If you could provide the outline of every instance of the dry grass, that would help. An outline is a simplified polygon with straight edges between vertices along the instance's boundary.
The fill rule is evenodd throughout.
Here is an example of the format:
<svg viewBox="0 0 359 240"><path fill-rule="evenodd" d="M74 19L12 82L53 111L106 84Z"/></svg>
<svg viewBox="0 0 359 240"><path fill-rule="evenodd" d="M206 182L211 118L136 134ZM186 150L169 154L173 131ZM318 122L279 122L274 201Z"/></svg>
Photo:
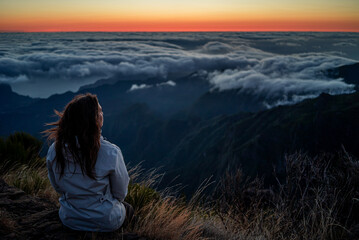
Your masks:
<svg viewBox="0 0 359 240"><path fill-rule="evenodd" d="M241 171L226 175L216 189L215 198L211 200L204 198L203 189L209 185L210 181L206 181L189 202L171 196L169 188L162 191L155 190L156 185L162 177L153 170L145 172L138 166L129 170L131 181L126 201L132 204L136 210L136 217L125 231L136 233L149 239L291 239L353 239L359 235L355 230L359 225L359 163L344 152L340 155L324 155L313 158L301 153L291 155L286 158L285 180L270 188L264 187L263 179L250 179L245 177ZM4 175L5 181L31 194L48 198L57 203L58 196L51 186L47 178L47 170L43 167L34 168L23 165L19 170L10 172ZM1 223L11 229L15 228L8 216L1 216ZM120 235L114 238L121 239Z"/></svg>
<svg viewBox="0 0 359 240"><path fill-rule="evenodd" d="M157 170L152 169L146 172L138 165L133 168L129 168L129 173L131 178L131 182L129 186L129 191L125 201L129 202L134 207L136 216L126 230L136 233L149 239L166 239L171 240L182 239L186 240L203 239L202 234L203 230L201 221L193 210L191 204L187 204L180 199L171 196L177 194L171 188L167 188L160 191L155 190L157 185L161 180L163 174L157 174Z"/></svg>
<svg viewBox="0 0 359 240"><path fill-rule="evenodd" d="M14 169L1 177L10 185L18 188L31 195L45 198L57 204L58 204L58 200L59 196L56 192L51 185L49 180L47 176L47 167L35 167L22 165L16 170Z"/></svg>
<svg viewBox="0 0 359 240"><path fill-rule="evenodd" d="M151 239L170 239L177 240L184 239L182 240L204 239L202 236L202 225L201 221L196 219L196 217L187 206L179 204L175 199L168 198L168 199L152 202L143 207L139 213L138 211L138 220L134 224L133 230L141 236L145 236Z"/></svg>
<svg viewBox="0 0 359 240"><path fill-rule="evenodd" d="M176 197L178 193L174 189L181 189L177 186L157 191L156 185L161 181L162 175L153 170L145 171L138 166L128 169L131 179L126 201L133 205L137 215L132 222L124 231L132 232L149 239L164 239L168 240L183 239L189 240L206 239L318 239L359 239L359 163L343 150L340 154L333 155L325 154L315 157L300 153L287 156L284 173L285 179L278 179L278 183L270 187L266 186L263 179L256 178L252 179L245 177L240 170L225 175L212 196L207 198L203 190L213 183L208 178L188 202ZM24 149L19 161L4 160L0 165L0 171L5 181L9 184L19 188L30 194L46 198L58 204L58 195L52 187L47 177L47 172L44 159L32 155L28 163L23 161L28 155ZM0 224L2 228L16 231L16 227L10 216L0 211ZM113 239L122 239L119 234Z"/></svg>
<svg viewBox="0 0 359 240"><path fill-rule="evenodd" d="M190 240L201 239L202 231L200 220L196 220L196 217L190 207L186 206L184 202L172 197L167 197L168 189L158 192L153 187L160 181L161 175L152 170L145 172L138 166L129 169L131 180L126 201L133 205L136 211L136 219L124 230L136 233L149 239L186 239ZM18 170L14 170L2 176L7 183L20 189L34 196L44 197L58 204L58 195L52 187L47 177L47 169L43 167L37 168L22 165ZM7 221L9 228L11 221ZM10 218L3 218L5 224L5 219L10 220ZM117 239L121 239L120 234Z"/></svg>
<svg viewBox="0 0 359 240"><path fill-rule="evenodd" d="M331 155L326 154L312 158L305 154L298 153L286 157L286 180L270 189L264 187L263 181L257 178L253 180L244 178L240 170L233 174L229 174L222 180L222 184L217 189L217 196L216 207L217 213L228 233L227 239L354 239L359 237L357 229L359 225L359 204L355 201L359 194L359 183L358 179L359 163L351 157L345 151L341 154Z"/></svg>

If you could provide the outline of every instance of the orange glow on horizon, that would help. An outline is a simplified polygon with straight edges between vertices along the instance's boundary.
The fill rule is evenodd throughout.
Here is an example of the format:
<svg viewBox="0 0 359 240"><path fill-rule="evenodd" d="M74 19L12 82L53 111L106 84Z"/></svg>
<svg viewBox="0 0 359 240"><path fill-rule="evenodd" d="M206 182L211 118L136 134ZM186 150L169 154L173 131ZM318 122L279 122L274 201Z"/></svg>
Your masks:
<svg viewBox="0 0 359 240"><path fill-rule="evenodd" d="M86 31L95 32L99 31L108 32L167 32L190 31L342 31L359 32L359 0L294 0L290 1L284 0L274 0L270 1L264 0L183 0L179 1L149 0L124 1L120 0L108 0L100 2L93 0L78 0L74 1L64 0L53 0L49 1L39 0L19 0L13 1L8 0L0 2L0 32L61 32Z"/></svg>
<svg viewBox="0 0 359 240"><path fill-rule="evenodd" d="M340 32L359 32L359 21L352 22L344 21L282 21L278 20L266 21L200 21L195 22L187 21L169 21L165 22L153 21L124 21L118 22L112 21L100 22L80 21L76 22L66 21L59 22L55 21L50 21L44 22L40 20L25 23L17 22L8 23L0 22L0 31L5 32L185 32L202 31L206 32L217 31L276 31L317 31Z"/></svg>

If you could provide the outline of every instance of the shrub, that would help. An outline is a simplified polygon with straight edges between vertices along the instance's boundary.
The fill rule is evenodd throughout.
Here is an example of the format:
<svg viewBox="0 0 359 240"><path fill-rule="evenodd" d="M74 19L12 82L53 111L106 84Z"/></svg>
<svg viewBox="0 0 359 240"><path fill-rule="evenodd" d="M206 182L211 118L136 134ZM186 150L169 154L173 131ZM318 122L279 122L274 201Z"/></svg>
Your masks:
<svg viewBox="0 0 359 240"><path fill-rule="evenodd" d="M128 194L126 197L126 202L127 202L133 206L136 212L140 210L145 206L154 201L158 201L160 198L160 194L156 191L148 186L142 185L138 183L130 183L128 189Z"/></svg>
<svg viewBox="0 0 359 240"><path fill-rule="evenodd" d="M38 155L41 149L42 142L29 134L21 132L16 132L5 139L1 139L0 144L0 175L17 168L24 164L28 166L34 165L36 167L46 164Z"/></svg>
<svg viewBox="0 0 359 240"><path fill-rule="evenodd" d="M51 200L56 201L58 195L52 187L47 177L46 161L38 155L42 146L42 142L29 134L21 132L17 132L4 139L0 139L0 175L7 183L16 187L24 191L29 194L43 196Z"/></svg>

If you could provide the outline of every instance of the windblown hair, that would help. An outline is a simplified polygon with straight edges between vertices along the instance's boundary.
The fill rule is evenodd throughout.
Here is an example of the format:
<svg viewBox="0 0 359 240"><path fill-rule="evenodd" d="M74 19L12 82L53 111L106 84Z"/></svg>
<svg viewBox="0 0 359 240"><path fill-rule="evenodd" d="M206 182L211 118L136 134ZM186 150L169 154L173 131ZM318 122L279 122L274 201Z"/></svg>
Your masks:
<svg viewBox="0 0 359 240"><path fill-rule="evenodd" d="M70 161L63 155L72 156L73 160L81 167L82 174L94 179L95 179L94 172L93 172L97 159L97 157L100 147L101 125L99 117L99 103L96 95L88 93L75 96L66 106L63 112L58 112L56 109L54 113L60 117L58 121L46 125L55 127L44 131L49 141L55 141L55 147L56 155L55 160L60 170L60 179L64 173L65 165Z"/></svg>

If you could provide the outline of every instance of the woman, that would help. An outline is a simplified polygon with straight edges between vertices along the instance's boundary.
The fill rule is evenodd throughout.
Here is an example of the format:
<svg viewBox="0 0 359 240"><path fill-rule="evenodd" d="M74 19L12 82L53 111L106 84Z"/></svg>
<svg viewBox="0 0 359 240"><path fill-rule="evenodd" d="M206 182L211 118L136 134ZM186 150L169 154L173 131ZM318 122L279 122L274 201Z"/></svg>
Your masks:
<svg viewBox="0 0 359 240"><path fill-rule="evenodd" d="M67 105L62 113L55 111L60 118L57 122L49 124L55 127L45 131L49 141L54 140L48 151L47 158L48 176L53 187L61 196L59 200L61 206L59 212L60 219L65 226L74 230L96 232L111 232L121 227L126 217L126 206L128 219L133 211L132 207L124 202L128 188L129 178L120 148L103 139L101 135L101 128L103 124L103 112L96 95L89 94L77 95Z"/></svg>

